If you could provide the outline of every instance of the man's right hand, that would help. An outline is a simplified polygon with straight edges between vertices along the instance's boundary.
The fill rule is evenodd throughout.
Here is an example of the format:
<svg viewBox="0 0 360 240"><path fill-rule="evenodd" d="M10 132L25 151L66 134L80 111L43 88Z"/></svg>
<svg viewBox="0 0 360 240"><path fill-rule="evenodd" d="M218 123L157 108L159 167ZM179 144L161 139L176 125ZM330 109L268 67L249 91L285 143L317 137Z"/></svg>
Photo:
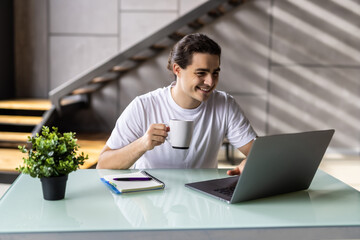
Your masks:
<svg viewBox="0 0 360 240"><path fill-rule="evenodd" d="M145 152L152 149L156 146L163 144L165 140L168 135L167 132L171 129L164 124L152 124L144 135L138 139L124 147L119 149L110 149L106 144L100 154L97 166L98 169L104 168L109 169L127 169L133 165Z"/></svg>
<svg viewBox="0 0 360 240"><path fill-rule="evenodd" d="M151 124L146 132L142 138L141 136L141 141L146 150L146 151L151 150L156 146L158 146L164 143L168 135L168 133L166 132L170 131L169 127L168 127L164 124Z"/></svg>

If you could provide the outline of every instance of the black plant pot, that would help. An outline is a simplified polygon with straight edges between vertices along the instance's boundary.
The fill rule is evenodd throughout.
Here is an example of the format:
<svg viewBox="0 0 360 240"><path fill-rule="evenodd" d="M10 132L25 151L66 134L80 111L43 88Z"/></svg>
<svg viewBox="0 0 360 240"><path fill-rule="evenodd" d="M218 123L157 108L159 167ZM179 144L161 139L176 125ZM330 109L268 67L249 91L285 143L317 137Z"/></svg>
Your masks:
<svg viewBox="0 0 360 240"><path fill-rule="evenodd" d="M40 178L42 185L43 192L43 196L45 200L60 200L64 198L65 197L66 183L68 178L68 174L63 176L51 177L46 177Z"/></svg>

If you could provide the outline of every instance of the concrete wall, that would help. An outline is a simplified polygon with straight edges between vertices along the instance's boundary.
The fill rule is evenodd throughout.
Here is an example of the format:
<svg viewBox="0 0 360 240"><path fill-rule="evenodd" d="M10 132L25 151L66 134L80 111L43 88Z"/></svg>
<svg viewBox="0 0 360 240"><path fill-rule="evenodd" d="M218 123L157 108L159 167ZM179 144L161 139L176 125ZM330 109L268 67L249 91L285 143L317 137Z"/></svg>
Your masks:
<svg viewBox="0 0 360 240"><path fill-rule="evenodd" d="M360 147L360 0L249 0L243 5L201 30L219 42L223 49L219 89L230 92L243 108L259 135L312 130L317 129L336 128L336 133L330 148L335 151L358 154ZM48 76L38 88L52 89L97 63L130 46L193 8L205 0L158 0L154 1L138 0L16 0L18 9L22 9L23 2L37 6L43 1L46 6L34 20L45 16L45 23L28 27L36 29L43 27L43 32L47 37L47 41L44 45L48 61L43 61L43 73ZM170 84L172 77L166 70L168 49L156 58L148 62L92 96L92 109L86 109L71 117L63 120L64 125L72 126L76 130L96 130L111 131L118 116L134 97L160 87ZM30 81L33 85L38 83L34 73L28 74L16 79L21 83ZM47 97L47 92L27 91L18 95L24 94L43 97ZM39 66L39 61L22 67L31 70ZM21 53L26 53L25 47ZM37 36L31 36L36 40Z"/></svg>

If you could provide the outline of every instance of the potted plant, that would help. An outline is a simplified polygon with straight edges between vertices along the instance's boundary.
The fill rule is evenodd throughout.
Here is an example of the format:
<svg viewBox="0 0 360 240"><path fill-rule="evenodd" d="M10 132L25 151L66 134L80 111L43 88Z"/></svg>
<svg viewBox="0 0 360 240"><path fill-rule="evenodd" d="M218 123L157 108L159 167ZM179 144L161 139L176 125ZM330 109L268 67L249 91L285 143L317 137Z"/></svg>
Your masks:
<svg viewBox="0 0 360 240"><path fill-rule="evenodd" d="M65 195L66 183L69 173L78 169L88 157L88 155L85 156L83 152L81 154L77 155L76 151L78 150L79 146L75 137L75 133L71 132L60 134L57 127L52 127L52 132L47 126L43 126L41 135L37 134L33 137L28 137L30 145L29 150L24 146L18 146L22 153L26 153L28 157L23 157L24 165L15 169L25 174L29 174L31 177L40 178L42 185L44 199L49 200L56 200L63 199Z"/></svg>

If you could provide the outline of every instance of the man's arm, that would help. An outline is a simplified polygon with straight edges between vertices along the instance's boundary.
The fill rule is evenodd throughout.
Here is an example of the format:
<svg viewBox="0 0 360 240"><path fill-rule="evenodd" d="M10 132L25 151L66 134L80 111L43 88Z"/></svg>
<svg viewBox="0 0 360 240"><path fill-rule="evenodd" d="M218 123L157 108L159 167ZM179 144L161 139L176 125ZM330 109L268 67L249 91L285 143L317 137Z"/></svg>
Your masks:
<svg viewBox="0 0 360 240"><path fill-rule="evenodd" d="M98 163L96 169L127 169L133 165L146 151L150 150L159 145L163 144L167 136L169 129L165 124L152 124L147 131L144 136L143 136L126 146L122 148L118 149L110 149L106 144L104 147L99 157Z"/></svg>
<svg viewBox="0 0 360 240"><path fill-rule="evenodd" d="M240 164L233 169L227 171L227 174L232 176L233 175L240 175L242 171L243 170L246 163L246 159L244 159ZM246 156L248 156L249 153L251 148L254 141L254 140L251 141L245 145L237 149L240 151Z"/></svg>

